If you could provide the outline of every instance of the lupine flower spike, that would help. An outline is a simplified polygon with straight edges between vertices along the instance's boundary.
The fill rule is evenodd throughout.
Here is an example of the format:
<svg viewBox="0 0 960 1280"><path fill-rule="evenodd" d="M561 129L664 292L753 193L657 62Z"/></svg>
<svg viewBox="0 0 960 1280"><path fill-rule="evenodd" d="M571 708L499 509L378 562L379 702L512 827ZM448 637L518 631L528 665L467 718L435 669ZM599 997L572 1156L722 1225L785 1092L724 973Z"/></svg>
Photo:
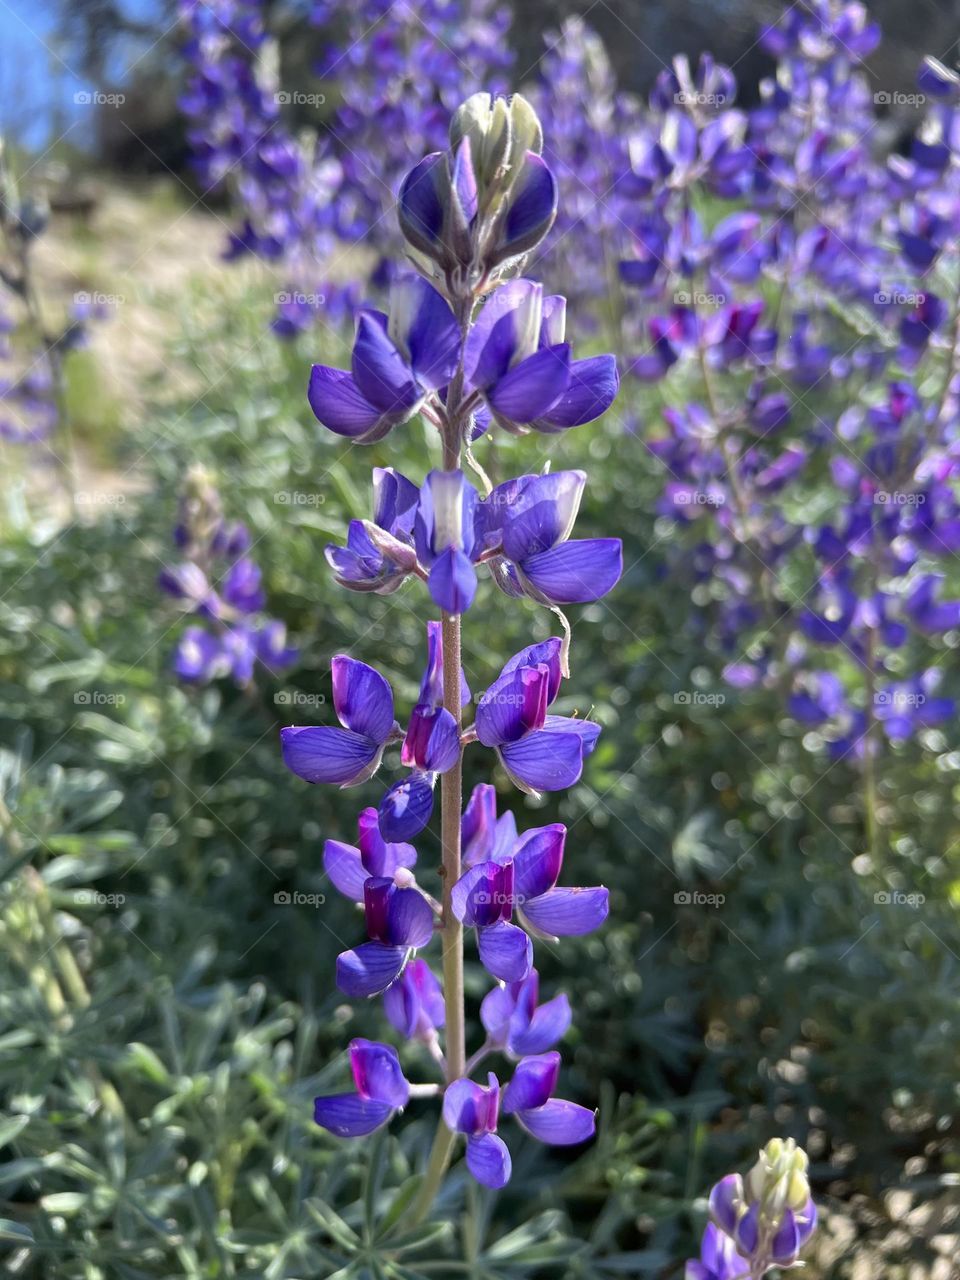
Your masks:
<svg viewBox="0 0 960 1280"><path fill-rule="evenodd" d="M566 674L566 642L554 636L522 648L479 696L470 722L471 695L459 665L461 619L484 607L487 575L510 598L525 597L552 610L595 601L613 588L623 572L620 540L572 536L587 478L583 471L523 475L480 492L459 465L490 427L553 434L594 420L612 403L620 382L612 355L573 359L565 334L565 301L522 275L526 255L542 240L557 214L557 192L536 114L524 99L475 95L453 115L448 151L436 151L412 169L400 189L398 221L418 274L395 274L388 312L359 312L350 370L314 365L307 395L318 421L333 434L361 443L380 441L418 415L440 435L441 465L409 478L388 467L374 469L372 517L351 522L345 544L325 548L337 581L349 590L387 594L419 580L442 620L427 623L427 661L416 702L401 728L390 683L374 667L346 652L332 658L333 709L337 722L282 730L283 760L306 783L365 787L396 752L401 773L360 816L358 843L327 839L322 862L333 885L361 911L366 936L337 957L336 986L352 1000L382 995L387 1022L442 1075L441 1085L409 1085L393 1049L359 1040L350 1049L356 1092L317 1099L317 1123L342 1136L364 1136L396 1114L411 1097L443 1091L442 1113L427 1174L409 1214L415 1223L427 1214L458 1137L464 1138L467 1170L486 1187L501 1188L511 1176L511 1154L499 1130L500 1115L512 1117L526 1135L556 1146L577 1146L595 1134L594 1110L555 1096L562 1062L557 1048L572 1020L565 994L540 1001L535 945L586 934L602 926L610 905L606 887L572 888L560 883L566 828L556 823L519 834L512 813L498 815L495 787L483 782L460 812L463 753L484 754L502 786L533 794L567 788L580 779L601 727L584 717L551 713ZM478 1010L486 1038L469 1060L464 1036L463 925L493 983ZM424 891L436 872L423 866L433 837L422 837L441 793L442 902ZM509 1081L503 1091L496 1073L472 1079L482 1059L499 1054Z"/></svg>
<svg viewBox="0 0 960 1280"><path fill-rule="evenodd" d="M744 1179L738 1173L726 1176L712 1188L709 1199L710 1220L703 1238L700 1259L688 1262L684 1280L761 1280L772 1268L786 1269L797 1264L800 1252L815 1231L817 1215L807 1179L808 1157L793 1139L774 1138L760 1151L758 1159Z"/></svg>

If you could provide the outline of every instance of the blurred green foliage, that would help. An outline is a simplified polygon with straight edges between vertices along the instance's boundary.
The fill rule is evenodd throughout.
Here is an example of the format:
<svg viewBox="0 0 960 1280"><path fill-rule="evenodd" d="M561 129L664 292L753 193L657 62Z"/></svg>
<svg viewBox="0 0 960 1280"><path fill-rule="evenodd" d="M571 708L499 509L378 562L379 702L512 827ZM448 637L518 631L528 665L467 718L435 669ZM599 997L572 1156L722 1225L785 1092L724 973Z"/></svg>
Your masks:
<svg viewBox="0 0 960 1280"><path fill-rule="evenodd" d="M285 892L325 893L320 851L326 835L351 839L361 796L305 787L280 765L277 726L323 718L330 654L344 648L384 669L404 702L415 694L424 652L425 598L415 585L389 598L349 595L333 586L321 553L369 503L369 467L393 464L417 480L433 462L426 428L413 423L371 449L350 448L320 434L305 403L305 374L318 342L285 349L263 333L264 298L220 313L201 298L185 299L183 332L169 359L194 375L200 392L173 403L161 392L99 500L59 531L26 520L12 491L0 557L0 1198L6 1272L27 1277L431 1277L676 1276L702 1222L705 1189L776 1132L806 1144L831 1248L813 1259L810 1275L847 1278L858 1249L882 1246L894 1225L885 1193L896 1187L930 1200L956 1184L960 950L957 756L942 734L889 753L880 767L886 856L879 866L864 855L857 774L810 753L772 695L727 690L689 583L665 568L669 535L653 514L661 478L643 443L657 405L625 396L605 422L554 440L489 440L482 461L495 480L543 465L585 467L591 474L578 532L623 536L627 574L615 594L574 617L573 672L558 710L594 714L606 730L581 785L540 805L503 790L525 827L558 818L568 823L568 878L611 886L611 921L597 936L540 952L544 989L567 988L576 1016L565 1046L565 1095L601 1106L598 1142L573 1154L515 1142L515 1179L496 1199L453 1175L430 1223L406 1232L402 1212L432 1135L431 1105L417 1102L391 1132L365 1144L336 1144L310 1120L314 1093L343 1085L349 1037L383 1032L378 1006L346 1006L333 987L333 956L358 938L352 907L331 892L319 908L284 904ZM168 666L181 621L154 583L169 555L181 475L196 460L216 470L227 513L251 524L273 614L284 618L302 649L302 664L282 683L263 682L248 696L224 683L201 691L177 687ZM465 624L465 672L480 690L512 651L552 631L550 613L505 599L488 582ZM929 1241L902 1226L881 1273L900 1280L931 1259ZM472 1017L486 981L471 957L466 978ZM468 784L487 779L488 758L467 753ZM436 832L420 841L422 868L439 861ZM146 495L125 490L125 471L153 480ZM408 1048L403 1059L416 1077L424 1066Z"/></svg>

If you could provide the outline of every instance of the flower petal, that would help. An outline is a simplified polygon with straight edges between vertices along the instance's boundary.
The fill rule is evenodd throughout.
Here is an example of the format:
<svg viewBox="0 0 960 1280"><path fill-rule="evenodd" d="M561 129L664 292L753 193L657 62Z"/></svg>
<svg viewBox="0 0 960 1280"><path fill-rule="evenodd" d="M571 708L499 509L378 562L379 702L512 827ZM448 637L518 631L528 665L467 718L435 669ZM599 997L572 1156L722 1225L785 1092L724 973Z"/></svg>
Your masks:
<svg viewBox="0 0 960 1280"><path fill-rule="evenodd" d="M433 911L429 903L419 889L411 888L394 888L389 899L387 921L387 938L392 945L416 948L427 946L433 935Z"/></svg>
<svg viewBox="0 0 960 1280"><path fill-rule="evenodd" d="M477 932L478 949L481 961L491 976L510 982L522 980L531 971L533 956L533 946L527 934L517 926L505 921L501 921L495 925L479 928Z"/></svg>
<svg viewBox="0 0 960 1280"><path fill-rule="evenodd" d="M478 739L485 746L494 747L507 742L513 742L542 727L546 720L552 674L544 663L535 667L522 667L503 675L481 695L475 717L475 728Z"/></svg>
<svg viewBox="0 0 960 1280"><path fill-rule="evenodd" d="M726 1234L731 1235L735 1229L744 1200L744 1190L742 1178L739 1174L730 1174L721 1179L712 1189L709 1198L709 1211L711 1219Z"/></svg>
<svg viewBox="0 0 960 1280"><path fill-rule="evenodd" d="M523 161L522 168L509 197L509 206L504 223L503 234L498 242L495 262L501 262L527 252L539 243L548 232L556 216L558 199L556 179L548 166L538 154L528 151Z"/></svg>
<svg viewBox="0 0 960 1280"><path fill-rule="evenodd" d="M421 388L434 391L448 383L458 366L461 344L460 331L452 311L442 295L420 276L410 274L399 278L391 287L388 335L398 348L405 354Z"/></svg>
<svg viewBox="0 0 960 1280"><path fill-rule="evenodd" d="M548 705L555 701L561 680L561 670L560 655L562 643L558 637L551 637L547 640L527 647L511 657L503 667L500 678L522 667L535 667L541 664L546 664L549 673Z"/></svg>
<svg viewBox="0 0 960 1280"><path fill-rule="evenodd" d="M335 1135L342 1138L366 1136L386 1122L395 1110L387 1103L370 1099L363 1099L356 1092L315 1098L314 1111L315 1122Z"/></svg>
<svg viewBox="0 0 960 1280"><path fill-rule="evenodd" d="M368 806L358 817L359 839L359 851L366 875L393 878L399 868L412 868L417 862L417 850L410 844L399 842L395 843L385 841L380 832L377 810Z"/></svg>
<svg viewBox="0 0 960 1280"><path fill-rule="evenodd" d="M560 344L539 350L516 365L490 389L487 395L491 407L498 416L510 422L521 424L531 423L546 412L562 395L569 383L569 344Z"/></svg>
<svg viewBox="0 0 960 1280"><path fill-rule="evenodd" d="M518 1113L517 1118L522 1127L539 1141L551 1145L572 1145L586 1141L594 1136L596 1128L595 1111L569 1101L558 1099L551 1099L540 1107Z"/></svg>
<svg viewBox="0 0 960 1280"><path fill-rule="evenodd" d="M428 581L428 587L431 597L440 609L451 615L460 615L469 609L475 596L477 585L476 571L469 557L457 547L449 547L439 554L430 570Z"/></svg>
<svg viewBox="0 0 960 1280"><path fill-rule="evenodd" d="M605 887L575 888L554 888L539 897L526 900L520 904L523 915L536 929L553 936L580 936L588 933L599 927L606 919L609 911L609 893Z"/></svg>
<svg viewBox="0 0 960 1280"><path fill-rule="evenodd" d="M323 852L323 862L326 873L338 891L354 902L363 903L363 887L369 873L362 863L360 850L351 845L330 839L325 842Z"/></svg>
<svg viewBox="0 0 960 1280"><path fill-rule="evenodd" d="M566 829L563 824L557 823L525 832L512 854L515 881L514 885L518 903L522 906L529 900L538 898L553 888L559 876L562 865Z"/></svg>
<svg viewBox="0 0 960 1280"><path fill-rule="evenodd" d="M331 663L334 708L338 718L345 728L366 736L375 743L385 743L394 725L394 705L391 687L381 674L366 664L341 654L334 657Z"/></svg>
<svg viewBox="0 0 960 1280"><path fill-rule="evenodd" d="M503 1114L514 1114L529 1109L540 1107L550 1099L556 1087L561 1060L559 1052L552 1052L526 1057L517 1065L512 1079L504 1090L502 1104Z"/></svg>
<svg viewBox="0 0 960 1280"><path fill-rule="evenodd" d="M542 316L542 285L531 280L517 279L502 285L485 302L472 326L465 345L464 364L467 381L472 386L484 389L491 387L506 375L513 360L531 355L536 351Z"/></svg>
<svg viewBox="0 0 960 1280"><path fill-rule="evenodd" d="M493 1128L496 1123L496 1109L499 1105L499 1096L492 1098L490 1089L466 1078L461 1078L452 1082L444 1092L442 1110L444 1123L451 1131L474 1135L489 1131L492 1110Z"/></svg>
<svg viewBox="0 0 960 1280"><path fill-rule="evenodd" d="M352 998L363 998L382 993L400 973L408 955L407 947L386 945L378 942L367 942L356 948L343 952L336 959L336 982L340 991Z"/></svg>
<svg viewBox="0 0 960 1280"><path fill-rule="evenodd" d="M344 786L366 780L379 764L382 748L365 736L346 729L324 726L286 727L281 730L282 757L287 767L306 781L312 783L327 783Z"/></svg>
<svg viewBox="0 0 960 1280"><path fill-rule="evenodd" d="M503 510L503 552L512 561L523 561L529 556L545 551L569 537L576 519L587 475L581 471L566 471L530 478L513 493L502 484L485 501Z"/></svg>
<svg viewBox="0 0 960 1280"><path fill-rule="evenodd" d="M539 594L558 605L587 603L599 599L615 586L623 572L622 544L619 538L570 541L529 557L520 566L522 578L528 580Z"/></svg>
<svg viewBox="0 0 960 1280"><path fill-rule="evenodd" d="M568 385L560 397L531 425L540 432L553 433L592 421L604 413L614 401L619 391L619 376L614 355L602 355L570 363Z"/></svg>
<svg viewBox="0 0 960 1280"><path fill-rule="evenodd" d="M517 785L537 792L563 790L575 784L582 775L584 752L579 733L541 730L528 734L516 741L502 744L499 749L504 767Z"/></svg>
<svg viewBox="0 0 960 1280"><path fill-rule="evenodd" d="M444 209L441 194L446 167L446 158L443 152L436 152L427 156L407 174L401 186L398 198L398 216L402 234L409 242L436 261L445 257L441 239L444 220Z"/></svg>
<svg viewBox="0 0 960 1280"><path fill-rule="evenodd" d="M476 864L468 869L458 880L451 891L451 908L456 918L469 927L478 925L485 926L496 922L503 915L498 905L493 903L502 875L502 868L497 864L489 861Z"/></svg>
<svg viewBox="0 0 960 1280"><path fill-rule="evenodd" d="M422 393L418 387L409 366L388 336L380 319L375 313L361 311L358 319L357 332L352 355L352 371L354 380L362 395L381 412L398 420L410 413L421 398Z"/></svg>
<svg viewBox="0 0 960 1280"><path fill-rule="evenodd" d="M387 1103L393 1108L403 1108L409 1100L410 1086L403 1074L396 1049L389 1045L357 1037L351 1042L349 1049L351 1068L358 1093L362 1097Z"/></svg>
<svg viewBox="0 0 960 1280"><path fill-rule="evenodd" d="M526 1030L510 1036L509 1048L515 1055L541 1054L551 1048L564 1036L572 1021L572 1013L567 995L562 993L535 1009Z"/></svg>
<svg viewBox="0 0 960 1280"><path fill-rule="evenodd" d="M378 811L380 834L389 842L403 842L414 838L428 825L433 810L433 775L413 773L389 788L382 798Z"/></svg>
<svg viewBox="0 0 960 1280"><path fill-rule="evenodd" d="M358 439L373 431L380 422L381 413L361 392L350 372L321 365L313 365L308 388L308 399L314 415L323 426L341 436Z"/></svg>
<svg viewBox="0 0 960 1280"><path fill-rule="evenodd" d="M502 1139L497 1134L485 1134L481 1136L468 1138L466 1146L466 1164L473 1177L483 1185L493 1189L499 1189L506 1185L510 1178L512 1170L512 1165L509 1151Z"/></svg>

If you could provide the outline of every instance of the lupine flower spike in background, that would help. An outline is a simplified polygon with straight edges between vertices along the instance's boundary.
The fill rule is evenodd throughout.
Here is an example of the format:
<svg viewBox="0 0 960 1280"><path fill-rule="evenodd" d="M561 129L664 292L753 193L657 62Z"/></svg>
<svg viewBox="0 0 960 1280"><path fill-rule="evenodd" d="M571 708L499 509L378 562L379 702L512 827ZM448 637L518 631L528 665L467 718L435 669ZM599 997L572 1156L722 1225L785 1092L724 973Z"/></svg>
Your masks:
<svg viewBox="0 0 960 1280"><path fill-rule="evenodd" d="M807 1179L808 1157L793 1139L774 1138L768 1142L745 1178L738 1174L727 1175L712 1189L709 1199L710 1220L703 1234L700 1259L688 1261L684 1280L760 1280L771 1271L798 1266L800 1253L816 1229L817 1215Z"/></svg>
<svg viewBox="0 0 960 1280"><path fill-rule="evenodd" d="M333 883L362 906L367 938L338 957L336 984L351 999L382 995L391 1026L430 1049L426 1064L441 1064L442 1115L412 1216L427 1214L460 1138L471 1175L486 1186L500 1188L511 1178L511 1156L499 1120L509 1115L531 1136L553 1145L579 1145L595 1133L592 1109L554 1097L562 1058L554 1047L570 1024L570 1007L562 993L539 1005L536 946L599 929L608 913L607 889L567 887L561 879L565 829L560 823L519 834L511 814L497 815L493 788L483 783L463 810L462 753L486 753L487 768L499 767L521 792L557 791L577 782L601 730L588 719L550 714L568 668L568 639L552 638L516 653L477 700L472 724L464 721L470 695L461 667L461 626L481 619L492 588L554 608L598 600L615 586L623 569L619 539L571 539L586 473L528 474L481 491L464 476L460 463L487 431L556 433L589 423L611 406L619 381L613 355L574 359L565 336L565 302L521 275L525 258L543 239L557 215L557 182L542 155L543 131L527 100L480 93L452 115L449 147L416 163L400 186L399 225L421 275L395 274L388 312L359 311L350 371L315 365L309 382L309 406L327 430L362 444L381 440L419 414L436 429L440 457L412 479L381 467L373 471L373 519L352 522L345 545L326 548L337 582L353 591L390 593L408 577L420 578L441 620L428 622L427 666L405 731L397 723L392 689L379 672L345 654L333 658L333 703L338 723L282 730L283 759L305 781L366 788L392 743L409 773L360 816L360 848L329 840L323 857ZM339 1135L366 1133L402 1108L410 1092L392 1050L355 1040L351 1053L356 1092L317 1100L316 1121ZM463 945L473 941L493 985L479 1010L487 1040L467 1059ZM433 901L419 886L429 843L413 848L431 819L439 779L443 901ZM475 1080L474 1071L492 1054L504 1059L505 1083L491 1070Z"/></svg>

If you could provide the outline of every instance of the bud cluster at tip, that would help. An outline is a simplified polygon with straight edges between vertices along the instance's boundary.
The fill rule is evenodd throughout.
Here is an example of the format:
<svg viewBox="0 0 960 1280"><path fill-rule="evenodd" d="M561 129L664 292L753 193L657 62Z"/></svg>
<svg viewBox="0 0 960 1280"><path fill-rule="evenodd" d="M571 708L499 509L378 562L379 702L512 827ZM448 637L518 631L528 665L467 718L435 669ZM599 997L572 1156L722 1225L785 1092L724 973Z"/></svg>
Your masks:
<svg viewBox="0 0 960 1280"><path fill-rule="evenodd" d="M793 1139L774 1138L760 1151L757 1160L745 1177L735 1173L723 1178L712 1190L709 1202L712 1225L730 1239L738 1255L750 1265L750 1276L762 1276L769 1267L787 1267L795 1264L800 1251L813 1233L817 1217L807 1177L808 1157Z"/></svg>
<svg viewBox="0 0 960 1280"><path fill-rule="evenodd" d="M450 151L431 153L408 174L399 193L399 223L403 235L421 269L426 261L444 282L449 298L475 296L504 275L520 268L521 259L540 243L552 225L557 213L557 183L541 156L543 137L537 114L520 94L505 98L477 92L459 107L450 122Z"/></svg>

